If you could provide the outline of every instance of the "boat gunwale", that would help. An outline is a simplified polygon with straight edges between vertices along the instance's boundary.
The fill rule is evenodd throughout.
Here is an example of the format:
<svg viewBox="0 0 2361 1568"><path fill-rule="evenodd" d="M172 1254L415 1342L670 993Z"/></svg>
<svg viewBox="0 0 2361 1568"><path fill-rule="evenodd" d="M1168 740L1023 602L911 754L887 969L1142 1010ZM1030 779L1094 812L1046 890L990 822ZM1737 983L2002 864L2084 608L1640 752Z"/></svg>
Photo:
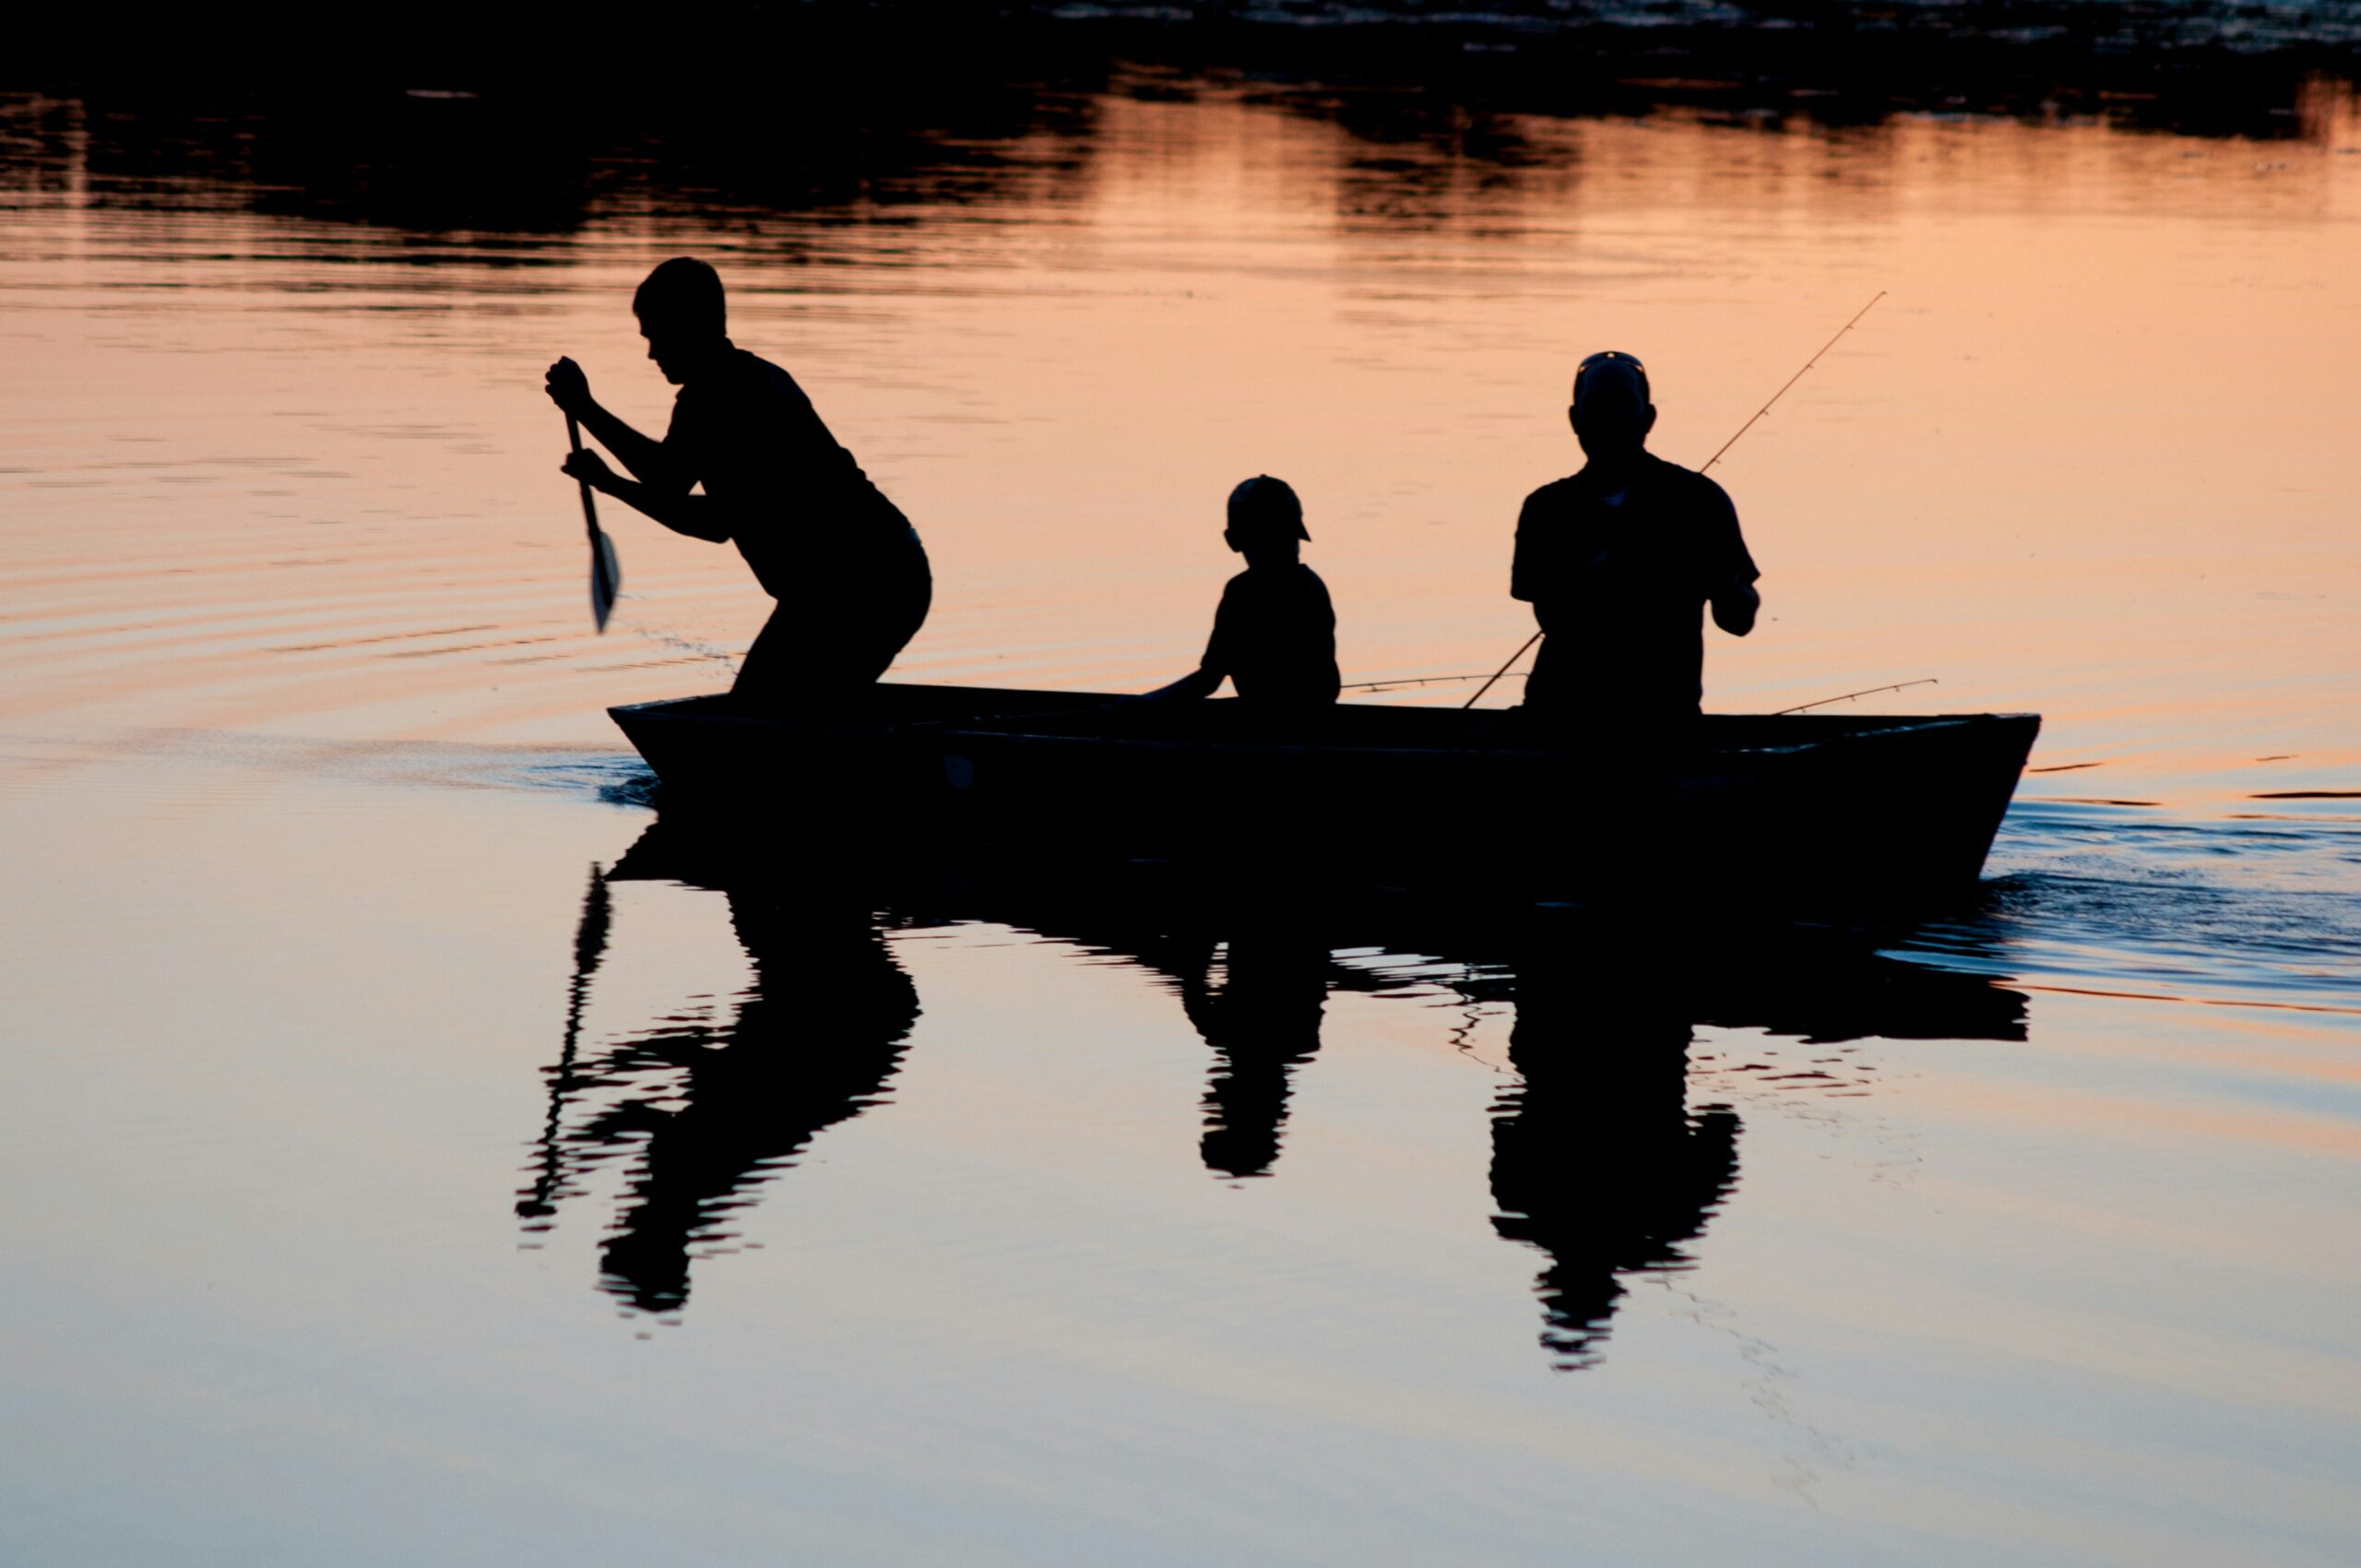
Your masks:
<svg viewBox="0 0 2361 1568"><path fill-rule="evenodd" d="M1396 759L1467 757L1506 761L1546 761L1611 754L1631 755L1652 751L1645 743L1511 747L1457 744L1392 744L1354 741L1272 742L1253 739L1062 733L1052 730L1000 727L986 717L951 720L917 720L872 726L806 724L786 716L677 710L716 702L728 694L704 694L609 707L610 717L631 737L626 715L681 724L797 732L815 737L894 742L913 739L1014 742L1043 747L1078 747L1141 753L1222 753L1247 756ZM2041 722L2037 713L1979 712L1964 714L1845 716L1862 723L1823 734L1774 742L1683 747L1657 753L1667 763L1717 758L1792 756L1843 743L1891 740L1985 726ZM1075 712L1090 712L1089 700L1110 700L1106 693L1026 694L1075 698ZM1790 717L1783 714L1716 714L1703 715L1708 719L1761 720ZM1385 705L1339 705L1358 713L1401 711ZM1035 721L1051 716L1027 712L1021 718ZM945 691L992 689L942 687Z"/></svg>

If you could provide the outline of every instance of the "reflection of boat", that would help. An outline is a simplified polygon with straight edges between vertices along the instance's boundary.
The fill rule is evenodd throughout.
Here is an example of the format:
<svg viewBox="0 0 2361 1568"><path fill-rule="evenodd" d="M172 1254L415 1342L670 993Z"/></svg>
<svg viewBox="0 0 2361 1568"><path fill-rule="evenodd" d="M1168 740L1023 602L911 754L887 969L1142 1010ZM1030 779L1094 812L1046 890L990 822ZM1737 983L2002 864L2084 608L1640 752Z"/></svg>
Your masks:
<svg viewBox="0 0 2361 1568"><path fill-rule="evenodd" d="M1510 883L1544 895L1708 873L1719 896L1793 906L1921 904L1973 885L2039 727L2038 717L1706 716L1673 732L1642 736L1600 728L1570 739L1512 715L1341 704L1308 732L1263 732L1235 703L1117 707L1103 695L885 684L860 718L777 717L743 710L721 695L611 709L672 799L748 812L785 832L815 809L896 812L896 823L1082 853L1186 851L1240 828L1225 803L1252 801L1255 816L1386 875L1430 873ZM1509 833L1468 832L1479 824L1508 824Z"/></svg>
<svg viewBox="0 0 2361 1568"><path fill-rule="evenodd" d="M759 982L732 1035L737 1068L699 1073L694 1052L655 1051L676 1023L575 1065L572 1013L552 1092L562 1100L586 1081L616 1087L649 1067L674 1073L641 1091L679 1106L670 1127L682 1152L720 1128L729 1134L698 1158L668 1155L653 1136L608 1251L609 1287L635 1303L666 1310L685 1297L685 1257L720 1239L714 1224L826 1126L876 1106L898 1066L913 1004L867 913L885 926L985 922L1035 932L1131 962L1169 987L1210 1051L1197 1159L1222 1179L1280 1177L1299 1075L1317 1071L1326 1004L1336 992L1440 992L1453 1000L1437 1027L1474 1004L1510 1009L1509 1064L1515 1075L1490 1111L1492 1231L1535 1251L1542 1345L1560 1368L1596 1365L1632 1280L1691 1268L1709 1227L1738 1184L1741 1117L1730 1104L1693 1103L1692 1043L1698 1024L1767 1031L1831 1046L1865 1037L2023 1039L2025 998L1987 978L1897 959L1857 933L1765 921L1720 930L1559 909L1505 915L1440 900L1341 896L1286 878L1204 877L1169 864L1066 866L1031 857L912 858L887 863L776 839L749 841L706 815L687 814L653 824L609 874L611 881L659 880L726 890ZM571 1113L554 1105L550 1135L567 1128L573 1153L543 1153L530 1196L545 1196L549 1170L580 1171L639 1127ZM799 1051L780 1019L807 1007L853 1021ZM578 953L608 929L603 884L594 882ZM744 1093L755 1067L779 1079L771 1093ZM860 988L822 977L874 974ZM872 999L861 1008L839 1008L839 994ZM777 909L759 928L742 910Z"/></svg>

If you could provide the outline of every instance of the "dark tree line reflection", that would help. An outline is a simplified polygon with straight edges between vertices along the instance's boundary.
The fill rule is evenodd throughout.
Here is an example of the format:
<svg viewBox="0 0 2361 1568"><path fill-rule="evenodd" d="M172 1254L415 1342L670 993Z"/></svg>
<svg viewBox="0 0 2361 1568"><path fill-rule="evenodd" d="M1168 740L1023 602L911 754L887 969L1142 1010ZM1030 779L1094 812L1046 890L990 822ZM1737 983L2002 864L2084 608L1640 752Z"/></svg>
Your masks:
<svg viewBox="0 0 2361 1568"><path fill-rule="evenodd" d="M2023 997L1982 979L1880 956L1859 944L1787 932L1721 946L1687 932L1641 935L1591 920L1489 929L1437 921L1430 911L1319 909L1282 895L1229 900L1098 876L932 879L917 895L711 856L657 826L611 873L711 887L723 897L753 977L722 1017L690 1010L585 1051L583 1005L613 924L608 876L593 871L576 939L576 967L557 1060L545 1069L551 1105L516 1207L528 1233L548 1229L599 1168L621 1162L620 1197L602 1245L602 1287L635 1311L672 1314L688 1302L694 1260L732 1241L736 1216L826 1132L887 1100L920 1000L884 937L888 926L970 919L1009 925L1126 959L1160 979L1209 1050L1198 1155L1209 1175L1233 1182L1278 1174L1298 1075L1315 1063L1329 995L1434 983L1430 962L1413 978L1365 956L1374 949L1448 957L1462 998L1513 1008L1508 1063L1515 1077L1490 1112L1492 1229L1536 1252L1542 1344L1557 1366L1581 1368L1598 1360L1619 1301L1635 1276L1685 1268L1738 1181L1741 1119L1727 1104L1691 1105L1691 1047L1696 1025L1750 1026L1832 1047L1863 1037L2023 1039Z"/></svg>
<svg viewBox="0 0 2361 1568"><path fill-rule="evenodd" d="M1086 196L1099 175L1109 101L1234 96L1344 133L1330 196L1348 226L1495 227L1524 187L1581 177L1581 157L1535 123L1673 113L1765 134L1799 130L1851 149L1875 146L1900 115L1930 112L2045 125L2077 117L2187 136L2324 140L2349 105L2361 37L2350 18L2287 13L2264 39L2248 7L2210 0L2145 8L2003 0L1746 18L1702 3L1685 25L1569 18L1536 0L1547 28L1426 18L1416 26L1264 27L1212 12L1189 26L1046 15L1048 9L868 4L721 7L706 30L631 28L639 48L615 52L595 32L540 39L514 59L477 46L455 53L442 30L413 21L392 39L376 23L334 73L291 72L243 57L191 70L189 51L84 18L19 41L0 83L0 190L69 192L92 208L253 212L307 223L384 227L406 241L366 252L378 264L552 266L571 259L569 242L598 221L634 218L763 247L767 217L887 223L911 204L1050 206ZM211 22L192 12L190 30L220 44ZM659 69L664 48L694 55Z"/></svg>

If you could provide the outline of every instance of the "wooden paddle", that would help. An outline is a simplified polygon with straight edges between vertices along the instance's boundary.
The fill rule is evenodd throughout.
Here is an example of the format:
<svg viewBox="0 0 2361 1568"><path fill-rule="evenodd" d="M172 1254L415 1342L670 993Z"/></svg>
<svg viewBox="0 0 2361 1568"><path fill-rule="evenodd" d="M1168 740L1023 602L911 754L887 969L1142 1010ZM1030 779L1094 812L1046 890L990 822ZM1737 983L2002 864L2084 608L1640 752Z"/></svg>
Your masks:
<svg viewBox="0 0 2361 1568"><path fill-rule="evenodd" d="M591 548L590 593L597 631L603 633L620 590L620 566L611 540L602 532L597 518L593 491L587 481L578 481L585 521ZM566 421L571 449L578 454L582 449L576 418L568 413Z"/></svg>

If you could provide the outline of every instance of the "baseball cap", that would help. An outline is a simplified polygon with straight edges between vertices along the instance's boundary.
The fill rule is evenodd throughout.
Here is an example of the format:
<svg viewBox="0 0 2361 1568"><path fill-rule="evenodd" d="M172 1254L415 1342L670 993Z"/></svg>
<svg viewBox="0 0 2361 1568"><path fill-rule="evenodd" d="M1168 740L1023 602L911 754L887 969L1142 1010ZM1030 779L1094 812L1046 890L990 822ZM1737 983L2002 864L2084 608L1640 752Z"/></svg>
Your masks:
<svg viewBox="0 0 2361 1568"><path fill-rule="evenodd" d="M1257 536L1276 533L1307 541L1311 538L1303 527L1301 504L1294 490L1283 481L1265 474L1251 478L1235 486L1228 500L1228 528L1234 532Z"/></svg>
<svg viewBox="0 0 2361 1568"><path fill-rule="evenodd" d="M1586 356L1580 363L1573 378L1572 399L1578 406L1586 385L1620 383L1635 391L1640 403L1645 405L1652 399L1646 369L1635 356L1619 350L1604 350Z"/></svg>

